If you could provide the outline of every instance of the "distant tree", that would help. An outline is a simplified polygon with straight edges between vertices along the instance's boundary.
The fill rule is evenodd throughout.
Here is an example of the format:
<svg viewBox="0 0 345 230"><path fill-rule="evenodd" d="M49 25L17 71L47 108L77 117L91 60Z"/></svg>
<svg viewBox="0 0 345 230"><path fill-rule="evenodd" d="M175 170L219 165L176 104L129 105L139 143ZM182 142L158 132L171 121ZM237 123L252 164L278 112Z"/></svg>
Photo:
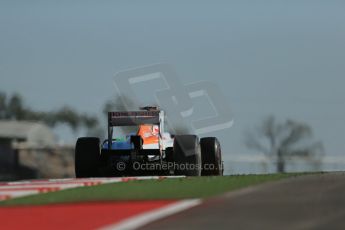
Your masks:
<svg viewBox="0 0 345 230"><path fill-rule="evenodd" d="M55 118L56 122L60 122L69 124L72 129L75 130L80 126L81 122L81 120L79 116L75 110L66 106L65 106L59 110L55 112L56 113L51 115L55 116Z"/></svg>
<svg viewBox="0 0 345 230"><path fill-rule="evenodd" d="M6 98L7 100L6 95L6 94L2 92L0 92L0 119L5 119L6 117L7 105Z"/></svg>
<svg viewBox="0 0 345 230"><path fill-rule="evenodd" d="M269 160L276 162L277 172L285 172L287 160L295 158L305 159L316 165L320 164L324 152L322 142L312 142L312 130L309 125L291 120L288 120L284 123L277 123L274 117L270 116L264 120L260 126L256 129L254 133L252 132L247 133L245 143L248 148L254 149L264 153Z"/></svg>
<svg viewBox="0 0 345 230"><path fill-rule="evenodd" d="M14 94L9 100L7 107L9 117L11 118L9 119L22 120L25 118L26 114L26 112L23 106L23 101L22 97L18 94Z"/></svg>
<svg viewBox="0 0 345 230"><path fill-rule="evenodd" d="M96 117L85 114L83 114L79 116L83 125L88 128L91 129L96 128L94 127L98 126L99 122L97 118Z"/></svg>
<svg viewBox="0 0 345 230"><path fill-rule="evenodd" d="M5 120L20 120L39 121L43 122L49 126L53 127L59 124L63 123L69 125L74 132L80 127L84 127L88 129L94 129L98 124L98 120L96 117L84 114L80 114L74 109L68 106L64 106L56 111L44 112L40 111L36 111L32 109L25 105L22 96L18 94L14 94L10 97L7 97L5 93L0 92L0 119Z"/></svg>
<svg viewBox="0 0 345 230"><path fill-rule="evenodd" d="M122 111L135 110L139 108L136 108L136 104L129 96L125 95L117 95L112 99L108 100L103 107L103 112L106 117L108 116L108 112L113 111Z"/></svg>

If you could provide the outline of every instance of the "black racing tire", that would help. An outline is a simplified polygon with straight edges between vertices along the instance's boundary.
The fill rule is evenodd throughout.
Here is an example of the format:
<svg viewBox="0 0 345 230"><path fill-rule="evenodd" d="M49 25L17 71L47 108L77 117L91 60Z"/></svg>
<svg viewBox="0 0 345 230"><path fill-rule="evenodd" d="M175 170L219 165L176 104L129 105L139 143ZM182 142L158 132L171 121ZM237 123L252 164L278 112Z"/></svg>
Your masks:
<svg viewBox="0 0 345 230"><path fill-rule="evenodd" d="M206 138L201 138L200 143L201 148L202 166L202 173L201 171L202 176L222 176L223 174L223 165L221 151L221 147L219 142L217 138L213 137L204 137Z"/></svg>
<svg viewBox="0 0 345 230"><path fill-rule="evenodd" d="M173 150L173 156L175 164L175 175L197 176L201 176L201 151L198 137L194 135L176 135L174 139Z"/></svg>
<svg viewBox="0 0 345 230"><path fill-rule="evenodd" d="M78 139L76 143L75 154L75 170L76 178L96 177L99 176L100 154L100 139L95 137L83 137Z"/></svg>

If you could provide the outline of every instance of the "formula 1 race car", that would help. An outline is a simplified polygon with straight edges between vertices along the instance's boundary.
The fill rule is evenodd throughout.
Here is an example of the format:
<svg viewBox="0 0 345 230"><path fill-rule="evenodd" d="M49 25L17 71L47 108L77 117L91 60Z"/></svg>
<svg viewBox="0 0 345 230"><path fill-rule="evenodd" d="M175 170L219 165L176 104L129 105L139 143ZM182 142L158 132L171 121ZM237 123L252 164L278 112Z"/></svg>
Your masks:
<svg viewBox="0 0 345 230"><path fill-rule="evenodd" d="M142 107L140 111L108 112L108 138L101 144L99 138L93 137L82 137L77 140L75 150L75 172L77 178L92 177L146 175L184 175L189 176L212 175L223 175L223 165L220 144L216 137L207 137L199 139L196 135L174 135L164 132L164 112L157 107L149 106ZM115 127L122 127L125 126L137 126L137 132L129 134L124 138L113 138L113 132Z"/></svg>

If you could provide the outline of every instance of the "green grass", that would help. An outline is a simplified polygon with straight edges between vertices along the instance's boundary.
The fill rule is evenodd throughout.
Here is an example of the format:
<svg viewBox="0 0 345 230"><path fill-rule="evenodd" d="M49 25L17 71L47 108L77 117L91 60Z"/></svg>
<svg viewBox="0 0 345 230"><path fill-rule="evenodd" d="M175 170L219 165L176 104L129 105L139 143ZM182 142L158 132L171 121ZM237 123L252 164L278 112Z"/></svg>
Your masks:
<svg viewBox="0 0 345 230"><path fill-rule="evenodd" d="M36 205L69 202L98 201L125 200L140 200L165 199L203 198L218 195L228 191L242 188L253 185L299 175L301 174L268 174L266 175L242 175L234 176L212 177L193 177L173 179L155 180L132 181L123 183L118 183L106 184L98 186L88 187L83 187L36 195L13 199L1 202L0 205Z"/></svg>

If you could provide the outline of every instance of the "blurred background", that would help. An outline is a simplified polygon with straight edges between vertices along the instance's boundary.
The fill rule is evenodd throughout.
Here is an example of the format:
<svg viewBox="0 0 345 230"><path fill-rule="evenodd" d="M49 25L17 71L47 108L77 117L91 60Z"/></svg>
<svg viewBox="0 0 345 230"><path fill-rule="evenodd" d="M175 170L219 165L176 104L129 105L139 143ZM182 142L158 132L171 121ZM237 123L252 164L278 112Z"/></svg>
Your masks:
<svg viewBox="0 0 345 230"><path fill-rule="evenodd" d="M78 137L86 135L105 136L106 120L104 110L121 108L113 78L118 71L157 63L169 63L178 74L183 85L206 80L217 85L222 93L234 120L232 127L206 134L218 137L221 143L226 174L264 173L302 171L336 171L345 169L345 93L343 89L345 82L345 2L308 0L296 1L170 1L46 1L2 0L0 6L0 180L30 178L74 177L74 143ZM137 90L143 94L155 85Z"/></svg>

